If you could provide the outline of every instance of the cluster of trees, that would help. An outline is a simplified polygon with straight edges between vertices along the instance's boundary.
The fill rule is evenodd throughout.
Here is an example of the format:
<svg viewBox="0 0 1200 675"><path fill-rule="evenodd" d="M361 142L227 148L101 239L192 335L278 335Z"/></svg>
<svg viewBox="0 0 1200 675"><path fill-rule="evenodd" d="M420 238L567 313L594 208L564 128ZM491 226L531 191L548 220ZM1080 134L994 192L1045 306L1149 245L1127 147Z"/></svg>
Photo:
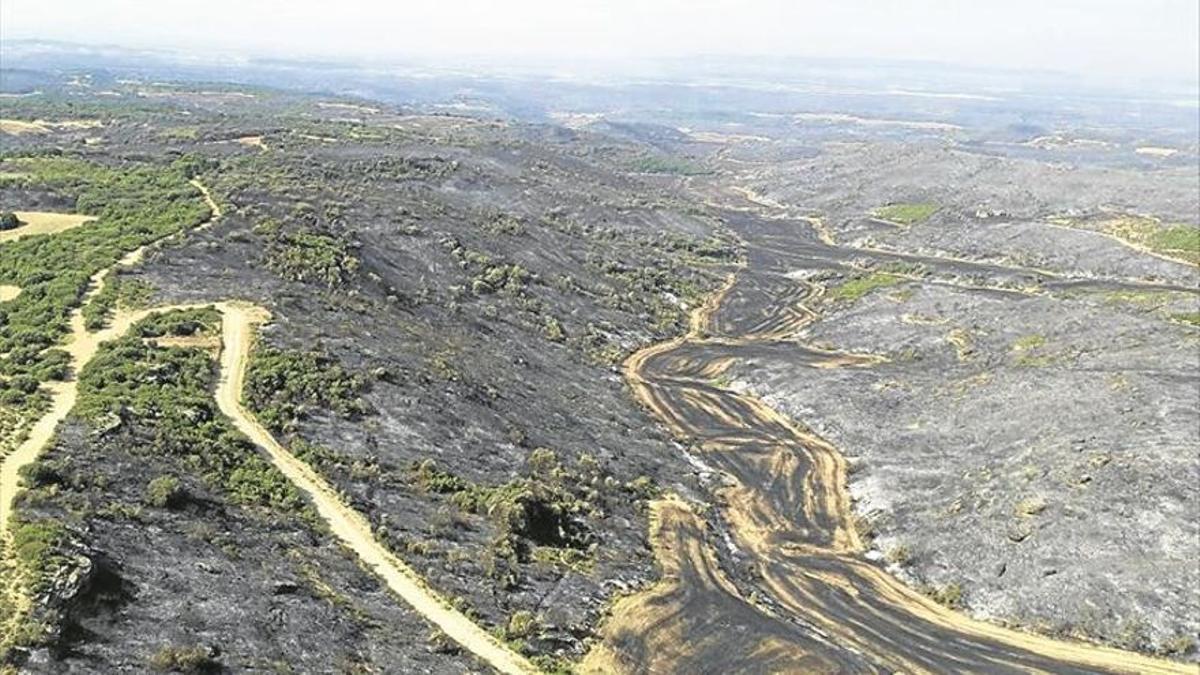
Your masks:
<svg viewBox="0 0 1200 675"><path fill-rule="evenodd" d="M62 373L63 358L50 348L68 331L70 313L80 302L94 274L116 263L125 253L203 221L209 214L196 189L188 184L183 162L168 166L142 164L112 169L78 159L50 156L28 156L5 159L5 169L21 174L21 182L47 188L75 199L77 211L98 216L98 220L81 227L52 235L27 237L0 245L0 284L19 286L23 293L0 308L0 353L9 357L0 361L0 375L14 378L25 375L41 381Z"/></svg>
<svg viewBox="0 0 1200 675"><path fill-rule="evenodd" d="M268 346L261 346L255 352L247 370L244 394L245 399L261 423L274 432L291 432L314 409L329 410L346 417L356 417L367 413L369 408L360 396L366 387L366 379L358 374L350 373L334 360L323 353L276 349Z"/></svg>
<svg viewBox="0 0 1200 675"><path fill-rule="evenodd" d="M267 267L286 279L301 282L318 282L331 289L342 285L348 281L359 268L359 260L354 254L349 243L342 237L325 232L310 230L287 232L277 221L267 220L255 227L255 232L267 238L267 243L264 262Z"/></svg>
<svg viewBox="0 0 1200 675"><path fill-rule="evenodd" d="M498 485L480 485L440 468L431 460L414 463L409 470L410 479L417 488L428 493L447 496L448 501L464 513L486 517L494 527L493 538L482 561L485 572L504 588L513 588L519 583L520 565L536 559L538 551L550 549L573 554L555 558L581 560L591 555L596 541L589 522L602 516L615 500L648 499L654 496L655 489L650 478L642 477L624 484L616 480L590 455L584 454L568 469L552 449L538 448L530 451L524 476Z"/></svg>
<svg viewBox="0 0 1200 675"><path fill-rule="evenodd" d="M498 261L488 254L467 248L456 237L446 236L440 242L441 246L453 256L460 266L470 272L470 290L476 295L486 295L502 291L509 295L522 295L529 283L535 279L536 275L517 263L506 263Z"/></svg>
<svg viewBox="0 0 1200 675"><path fill-rule="evenodd" d="M178 334L182 331L215 331L215 312L206 309L153 316L135 327L132 334L107 344L81 372L76 413L96 426L107 428L113 419L144 430L135 451L179 459L184 467L241 505L266 508L279 513L303 512L307 508L296 488L261 455L249 440L236 431L216 408L212 396L216 375L215 365L207 353L200 349L159 347L144 341L142 335ZM156 486L154 493L169 492L165 486Z"/></svg>
<svg viewBox="0 0 1200 675"><path fill-rule="evenodd" d="M120 307L135 309L144 306L150 299L153 294L153 288L147 283L134 279L125 278L116 273L109 273L104 286L82 309L85 327L90 331L96 331L105 327L116 309Z"/></svg>

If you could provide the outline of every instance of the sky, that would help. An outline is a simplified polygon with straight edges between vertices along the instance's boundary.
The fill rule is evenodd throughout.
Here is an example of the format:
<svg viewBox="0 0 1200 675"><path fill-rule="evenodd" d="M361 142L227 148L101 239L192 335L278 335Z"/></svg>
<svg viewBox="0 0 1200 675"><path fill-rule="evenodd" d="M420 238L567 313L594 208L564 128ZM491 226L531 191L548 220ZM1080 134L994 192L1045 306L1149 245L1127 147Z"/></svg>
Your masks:
<svg viewBox="0 0 1200 675"><path fill-rule="evenodd" d="M917 60L972 66L1051 70L1128 83L1153 79L1200 81L1200 0L846 0L817 2L794 0L393 0L389 2L293 0L3 0L0 4L0 39L43 38L81 42L261 55L386 59L482 57L497 60L589 61L619 63L650 58L725 55Z"/></svg>

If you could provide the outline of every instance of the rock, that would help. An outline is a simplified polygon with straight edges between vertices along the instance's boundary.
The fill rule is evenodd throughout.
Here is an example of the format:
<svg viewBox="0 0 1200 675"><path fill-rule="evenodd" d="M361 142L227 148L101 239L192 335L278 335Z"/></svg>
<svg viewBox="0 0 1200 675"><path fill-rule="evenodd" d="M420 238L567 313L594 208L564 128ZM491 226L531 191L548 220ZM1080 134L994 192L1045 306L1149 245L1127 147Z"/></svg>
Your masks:
<svg viewBox="0 0 1200 675"><path fill-rule="evenodd" d="M1030 537L1033 532L1033 527L1026 523L1017 523L1008 529L1007 536L1012 542L1017 543L1023 542Z"/></svg>

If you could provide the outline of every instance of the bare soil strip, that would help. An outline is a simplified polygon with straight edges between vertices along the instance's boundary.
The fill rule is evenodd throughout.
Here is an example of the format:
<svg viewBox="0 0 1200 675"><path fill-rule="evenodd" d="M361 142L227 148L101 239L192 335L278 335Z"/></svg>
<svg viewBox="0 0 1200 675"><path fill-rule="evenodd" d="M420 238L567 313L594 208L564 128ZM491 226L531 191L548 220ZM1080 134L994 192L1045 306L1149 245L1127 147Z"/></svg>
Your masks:
<svg viewBox="0 0 1200 675"><path fill-rule="evenodd" d="M374 536L366 519L343 502L334 489L307 464L298 459L277 442L241 404L245 373L254 336L254 327L268 319L267 314L259 308L237 303L219 303L218 307L223 315L223 348L221 360L221 378L216 394L218 405L222 412L233 420L238 429L266 452L273 464L310 498L332 533L384 581L390 589L451 638L499 671L505 673L529 673L537 671L528 661L444 601L421 580L420 576L385 548Z"/></svg>

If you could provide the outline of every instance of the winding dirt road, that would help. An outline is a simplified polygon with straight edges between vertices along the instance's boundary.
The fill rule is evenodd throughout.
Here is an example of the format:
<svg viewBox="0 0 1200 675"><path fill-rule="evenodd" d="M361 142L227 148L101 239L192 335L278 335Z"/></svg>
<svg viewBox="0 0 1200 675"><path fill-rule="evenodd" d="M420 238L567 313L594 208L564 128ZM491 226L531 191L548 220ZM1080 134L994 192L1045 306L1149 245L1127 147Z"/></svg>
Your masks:
<svg viewBox="0 0 1200 675"><path fill-rule="evenodd" d="M245 374L256 326L269 318L263 309L244 304L225 302L216 305L223 315L221 378L216 391L216 400L221 411L233 420L238 429L266 452L272 463L291 481L307 495L333 534L383 580L389 588L444 633L497 670L504 673L529 673L537 671L527 660L506 646L459 611L452 608L423 582L418 574L401 561L376 540L366 519L343 502L335 490L308 465L287 451L241 404Z"/></svg>
<svg viewBox="0 0 1200 675"><path fill-rule="evenodd" d="M604 628L604 640L584 661L584 672L896 672L1197 673L1197 667L1082 643L1056 640L970 619L917 593L865 558L846 491L846 463L835 448L754 398L713 384L737 360L765 350L787 349L789 357L814 368L869 367L878 357L822 351L795 343L795 334L818 316L803 303L823 289L777 275L743 272L695 312L689 335L636 352L625 364L625 375L637 398L678 437L699 446L699 459L725 478L717 500L727 545L742 552L753 567L736 584L722 567L702 519L678 499L654 504L651 537L663 574L659 584L618 602Z"/></svg>
<svg viewBox="0 0 1200 675"><path fill-rule="evenodd" d="M265 452L274 466L307 495L332 533L394 592L433 625L500 673L513 674L538 672L531 663L446 602L424 583L421 577L376 540L366 519L343 502L334 489L305 463L294 456L275 440L240 403L256 326L268 320L269 314L262 308L234 301L165 306L135 311L118 310L108 326L94 333L86 330L82 309L103 289L111 270L139 262L149 246L144 246L127 253L117 264L94 275L82 304L71 313L70 336L63 349L69 354L72 371L77 375L105 343L125 335L134 324L151 315L163 312L213 306L222 314L221 376L215 395L219 409L234 421L235 426ZM35 460L53 441L58 427L74 407L78 396L78 381L74 376L66 381L45 384L52 398L47 412L31 426L26 440L0 462L0 555L7 569L15 569L8 551L11 541L10 521L20 484L20 470ZM5 575L2 591L10 596L16 611L10 619L14 622L29 609L29 599L20 594L18 574ZM209 228L221 215L221 210L205 186L193 180L213 214L195 229ZM0 626L0 638L7 635L14 625Z"/></svg>

